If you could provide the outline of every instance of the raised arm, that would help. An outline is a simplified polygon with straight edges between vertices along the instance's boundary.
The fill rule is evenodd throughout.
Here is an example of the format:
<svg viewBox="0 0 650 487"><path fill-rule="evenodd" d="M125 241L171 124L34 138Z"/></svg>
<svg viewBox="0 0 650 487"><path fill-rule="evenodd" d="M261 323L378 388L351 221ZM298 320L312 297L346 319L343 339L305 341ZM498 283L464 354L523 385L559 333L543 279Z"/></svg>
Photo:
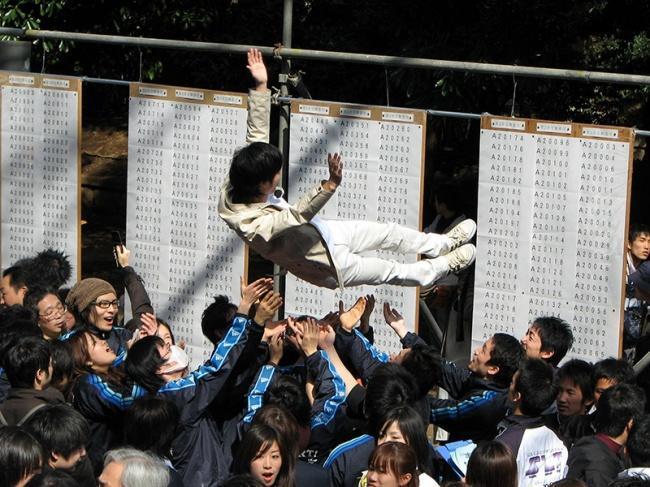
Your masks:
<svg viewBox="0 0 650 487"><path fill-rule="evenodd" d="M269 142L270 95L270 92L267 86L268 76L261 53L256 49L250 49L247 54L247 67L254 81L255 87L249 91L249 105L248 110L246 144L256 142Z"/></svg>

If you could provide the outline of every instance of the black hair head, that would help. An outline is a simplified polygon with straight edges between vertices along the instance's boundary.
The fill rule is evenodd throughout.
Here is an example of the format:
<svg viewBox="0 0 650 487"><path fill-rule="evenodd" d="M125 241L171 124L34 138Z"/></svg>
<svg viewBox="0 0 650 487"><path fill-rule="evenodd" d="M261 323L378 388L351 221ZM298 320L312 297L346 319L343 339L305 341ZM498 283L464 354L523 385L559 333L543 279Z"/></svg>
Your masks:
<svg viewBox="0 0 650 487"><path fill-rule="evenodd" d="M628 477L620 478L615 479L608 484L608 487L650 487L650 477L646 475L633 475Z"/></svg>
<svg viewBox="0 0 650 487"><path fill-rule="evenodd" d="M518 368L524 353L520 341L511 335L502 333L497 333L492 336L493 347L490 354L490 359L485 364L495 366L499 368L498 372L490 378L501 387L508 387L514 374Z"/></svg>
<svg viewBox="0 0 650 487"><path fill-rule="evenodd" d="M250 465L252 461L270 449L274 442L277 443L280 452L282 463L274 485L276 487L288 487L294 485L294 468L296 459L292 455L286 444L282 440L281 435L274 429L269 426L257 423L251 426L244 436L238 448L234 459L232 471L237 474L246 473L250 472Z"/></svg>
<svg viewBox="0 0 650 487"><path fill-rule="evenodd" d="M156 394L161 387L166 383L158 374L158 370L166 362L160 355L158 347L164 345L163 340L156 336L147 336L135 342L129 350L125 363L125 370L127 375L136 383L152 394Z"/></svg>
<svg viewBox="0 0 650 487"><path fill-rule="evenodd" d="M470 456L467 466L466 483L471 486L492 487L517 487L518 483L517 466L516 459L509 447L499 441L494 440L481 443L476 447Z"/></svg>
<svg viewBox="0 0 650 487"><path fill-rule="evenodd" d="M513 377L514 385L514 391L521 395L520 409L523 414L532 417L538 416L552 404L558 394L557 386L554 381L554 370L550 364L541 359L527 359L522 361L517 374Z"/></svg>
<svg viewBox="0 0 650 487"><path fill-rule="evenodd" d="M244 473L231 476L231 477L219 484L219 487L264 487L263 483L255 478L249 473Z"/></svg>
<svg viewBox="0 0 650 487"><path fill-rule="evenodd" d="M626 446L629 453L630 458L633 467L650 467L650 416L644 415L635 420L630 432Z"/></svg>
<svg viewBox="0 0 650 487"><path fill-rule="evenodd" d="M31 261L28 267L28 281L31 283L40 283L41 286L51 287L57 289L66 283L70 279L72 270L69 258L65 253L51 248L49 248L38 253Z"/></svg>
<svg viewBox="0 0 650 487"><path fill-rule="evenodd" d="M86 446L90 438L90 428L85 418L76 410L65 404L58 404L43 407L34 413L27 421L24 426L40 443L48 456L52 453L57 453L67 458L76 450Z"/></svg>
<svg viewBox="0 0 650 487"><path fill-rule="evenodd" d="M645 407L646 400L644 391L636 386L624 383L614 386L604 391L598 403L595 415L595 420L596 430L600 433L613 437L617 437L623 433L630 420L636 421L637 419L642 417Z"/></svg>
<svg viewBox="0 0 650 487"><path fill-rule="evenodd" d="M38 303L49 295L54 295L59 299L57 292L54 288L45 286L39 283L29 287L26 293L23 302L23 306L32 313L32 318L34 321L38 321L39 314Z"/></svg>
<svg viewBox="0 0 650 487"><path fill-rule="evenodd" d="M541 351L548 352L553 352L553 355L546 360L556 367L571 348L574 340L573 334L570 325L565 321L556 317L539 317L534 320L532 325L540 336L541 344Z"/></svg>
<svg viewBox="0 0 650 487"><path fill-rule="evenodd" d="M45 462L45 456L42 447L32 435L20 427L10 426L0 428L0 485L5 486L13 486L30 475L39 472Z"/></svg>
<svg viewBox="0 0 650 487"><path fill-rule="evenodd" d="M600 379L607 379L617 384L622 383L634 384L635 380L634 370L627 360L610 357L611 358L604 359L596 363L593 370L594 384Z"/></svg>
<svg viewBox="0 0 650 487"><path fill-rule="evenodd" d="M573 359L568 361L561 367L557 371L556 376L556 380L558 384L564 380L567 379L580 388L583 397L583 401L593 401L595 385L593 379L593 366L589 363L583 360L577 359Z"/></svg>
<svg viewBox="0 0 650 487"><path fill-rule="evenodd" d="M629 226L628 238L628 242L631 243L635 241L639 236L645 235L650 236L650 226L643 224L633 224Z"/></svg>
<svg viewBox="0 0 650 487"><path fill-rule="evenodd" d="M412 374L418 385L418 393L419 397L426 396L436 383L436 375L437 365L440 360L440 354L435 348L423 345L416 345L411 348L409 353L405 356L401 363L405 370Z"/></svg>
<svg viewBox="0 0 650 487"><path fill-rule="evenodd" d="M17 292L22 286L28 287L29 282L29 266L31 263L31 259L22 259L2 271L2 277L6 277L9 276L9 283Z"/></svg>
<svg viewBox="0 0 650 487"><path fill-rule="evenodd" d="M377 437L383 425L382 418L385 412L396 407L408 405L413 405L416 400L418 387L415 378L400 365L389 363L378 365L368 380L364 405L364 411L368 424L369 433L373 436Z"/></svg>
<svg viewBox="0 0 650 487"><path fill-rule="evenodd" d="M386 432L392 423L396 423L408 445L412 447L416 454L419 469L430 476L434 476L431 449L426 434L426 426L420 414L413 408L409 406L399 406L388 411L381 419L382 425L379 433L378 440L384 439L391 442L391 438L386 438Z"/></svg>
<svg viewBox="0 0 650 487"><path fill-rule="evenodd" d="M235 314L237 310L237 306L229 302L229 300L226 296L220 295L214 297L214 302L209 305L203 312L201 320L201 329L204 336L215 345L219 343L225 335L232 323L232 318Z"/></svg>
<svg viewBox="0 0 650 487"><path fill-rule="evenodd" d="M67 342L58 340L50 341L50 348L53 370L50 386L56 388L66 395L67 387L73 375L74 368L74 364L71 352Z"/></svg>
<svg viewBox="0 0 650 487"><path fill-rule="evenodd" d="M9 382L13 388L25 388L29 389L33 388L37 373L40 370L49 371L50 360L51 356L49 343L41 337L36 337L28 336L20 338L9 348L3 361L6 374Z"/></svg>
<svg viewBox="0 0 650 487"><path fill-rule="evenodd" d="M79 483L70 475L60 469L57 469L46 472L37 474L27 483L25 487L81 487Z"/></svg>
<svg viewBox="0 0 650 487"><path fill-rule="evenodd" d="M229 181L232 186L230 196L234 203L248 203L253 199L260 196L260 183L271 182L275 176L282 168L282 155L276 147L270 144L262 142L255 142L240 149L234 154L229 173Z"/></svg>
<svg viewBox="0 0 650 487"><path fill-rule="evenodd" d="M18 320L28 320L33 321L33 315L28 309L21 305L15 305L0 308L0 331L6 327Z"/></svg>
<svg viewBox="0 0 650 487"><path fill-rule="evenodd" d="M39 327L30 319L19 319L7 324L0 329L0 366L3 366L8 350L18 339L29 336L42 338L42 333Z"/></svg>
<svg viewBox="0 0 650 487"><path fill-rule="evenodd" d="M309 426L311 419L311 407L303 385L300 384L294 377L287 375L279 375L267 390L264 395L264 404L273 404L282 406L288 410L294 417L300 426Z"/></svg>
<svg viewBox="0 0 650 487"><path fill-rule="evenodd" d="M147 396L136 400L130 408L126 411L124 419L124 443L142 451L149 451L160 457L166 458L170 457L170 450L172 442L176 436L180 418L180 414L176 405L172 402L159 397Z"/></svg>

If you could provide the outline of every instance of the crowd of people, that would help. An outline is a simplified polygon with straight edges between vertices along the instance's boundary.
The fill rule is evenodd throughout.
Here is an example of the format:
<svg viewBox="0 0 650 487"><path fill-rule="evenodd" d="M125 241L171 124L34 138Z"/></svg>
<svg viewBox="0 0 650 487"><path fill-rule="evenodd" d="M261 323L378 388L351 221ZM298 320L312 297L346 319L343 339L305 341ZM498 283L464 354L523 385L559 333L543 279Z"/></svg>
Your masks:
<svg viewBox="0 0 650 487"><path fill-rule="evenodd" d="M117 246L115 250L134 317L121 327L117 292L108 282L95 278L82 279L69 290L61 287L70 276L66 257L49 250L16 263L2 272L0 327L0 485L15 486L259 486L410 486L461 485L475 486L594 485L647 485L650 480L650 418L646 401L647 383L639 382L628 359L608 358L593 364L577 359L563 361L574 339L570 325L556 317L535 318L522 338L497 332L475 350L466 368L444 361L439 350L409 330L398 310L383 302L384 324L369 323L376 299L362 295L351 307L324 311L324 317L301 316L278 321L273 319L283 300L267 277L242 286L238 304L221 295L204 311L200 328L215 348L208 361L192 371L182 343L175 343L173 325L157 319L142 281L129 263L130 250ZM459 440L471 440L475 444L462 479L429 438L429 424L447 431L450 445ZM396 333L404 349L390 357L372 344L373 326L387 326ZM647 290L650 284L643 262L629 276L637 290ZM449 398L438 398L437 390L444 389Z"/></svg>
<svg viewBox="0 0 650 487"><path fill-rule="evenodd" d="M475 349L466 368L445 361L438 349L410 331L398 309L406 303L376 303L372 294L317 316L276 317L283 301L269 277L242 284L239 298L220 296L202 313L201 331L214 348L208 360L192 371L183 343L175 341L173 324L157 318L144 283L130 263L130 250L116 245L115 254L134 318L123 324L116 288L100 278L84 278L67 290L71 267L63 254L49 249L3 269L0 297L0 486L200 487L417 486L457 485L483 487L650 485L650 419L646 397L649 382L630 365L644 355L650 282L649 230L637 227L630 233L629 286L625 325L627 358L605 358L593 364L579 359L564 360L574 341L571 325L556 317L542 316L533 320L522 338L498 332ZM338 155L329 156L330 178L292 207L275 191L279 170L277 154L264 141L236 153L220 207L221 215L250 246L315 284L326 286L388 283L429 286L472 265L474 222L460 219L443 234L426 234L388 225L364 227L313 220L341 181L342 161ZM432 254L432 258L410 267L364 256L363 249L384 247ZM373 344L373 326L389 327L403 344L400 352L389 356ZM247 60L258 90L250 98L266 98L266 72L258 52L251 51ZM448 432L447 453L432 445L430 425ZM385 323L369 322L375 306L381 304ZM252 110L257 120L269 116L263 102ZM370 241L366 234L380 233L383 237ZM257 167L251 175L241 168ZM253 122L248 131L260 130Z"/></svg>

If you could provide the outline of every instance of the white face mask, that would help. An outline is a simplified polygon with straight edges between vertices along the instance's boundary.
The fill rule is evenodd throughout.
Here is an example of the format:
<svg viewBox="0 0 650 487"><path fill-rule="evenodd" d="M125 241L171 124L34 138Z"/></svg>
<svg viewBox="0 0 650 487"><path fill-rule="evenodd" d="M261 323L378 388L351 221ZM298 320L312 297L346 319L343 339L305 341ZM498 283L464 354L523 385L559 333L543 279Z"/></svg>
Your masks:
<svg viewBox="0 0 650 487"><path fill-rule="evenodd" d="M171 352L169 357L165 364L166 366L168 363L172 367L166 370L167 373L172 373L181 371L186 369L189 365L189 358L187 354L184 350L179 347L175 345L170 345Z"/></svg>

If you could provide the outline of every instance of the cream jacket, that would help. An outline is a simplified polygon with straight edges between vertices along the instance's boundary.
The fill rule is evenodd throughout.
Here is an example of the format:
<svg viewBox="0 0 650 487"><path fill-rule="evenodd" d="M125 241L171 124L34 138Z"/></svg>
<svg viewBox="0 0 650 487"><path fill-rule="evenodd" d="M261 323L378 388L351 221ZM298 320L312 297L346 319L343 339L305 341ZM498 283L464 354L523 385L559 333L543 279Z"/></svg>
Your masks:
<svg viewBox="0 0 650 487"><path fill-rule="evenodd" d="M341 278L321 235L310 221L327 202L333 194L319 185L304 195L293 205L288 208L281 208L268 203L239 204L231 202L230 195L231 185L227 179L221 187L218 210L220 216L230 228L234 230L244 242L265 258L271 261L300 278L315 285L334 289L338 286L343 287ZM249 91L247 143L268 142L269 134L270 92Z"/></svg>

